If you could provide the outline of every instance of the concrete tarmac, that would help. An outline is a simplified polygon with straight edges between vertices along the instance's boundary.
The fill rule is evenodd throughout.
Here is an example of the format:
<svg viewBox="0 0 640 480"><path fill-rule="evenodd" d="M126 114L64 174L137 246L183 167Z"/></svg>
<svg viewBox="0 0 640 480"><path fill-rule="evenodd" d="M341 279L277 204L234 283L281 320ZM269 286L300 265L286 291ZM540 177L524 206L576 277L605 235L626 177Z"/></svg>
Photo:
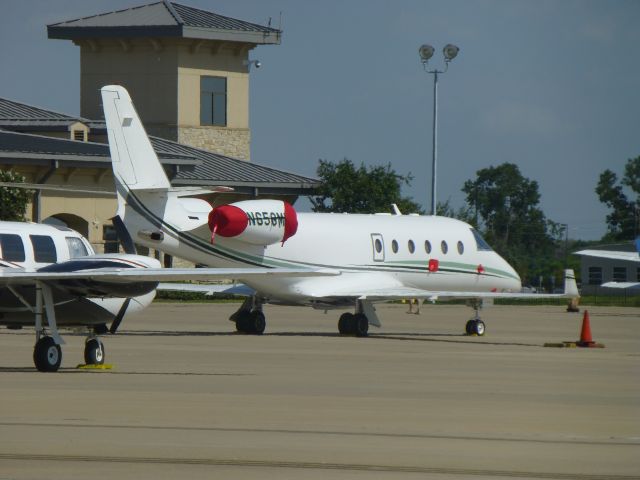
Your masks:
<svg viewBox="0 0 640 480"><path fill-rule="evenodd" d="M484 337L471 337L461 334L472 311L464 306L425 305L420 315L408 315L406 305L379 305L383 329L373 329L369 338L342 337L337 334L338 310L326 314L306 308L266 306L267 330L264 336L240 335L226 319L239 305L156 303L143 313L124 322L120 334L104 338L110 371L85 371L74 368L82 360L83 336L66 334L62 369L56 374L37 373L32 365L33 330L0 331L0 479L68 479L105 478L134 479L215 478L235 479L418 478L442 479L515 478L573 479L640 479L640 309L606 307L590 308L593 338L606 345L606 349L544 348L543 343L578 340L583 314L567 314L562 307L491 307L482 312L488 330Z"/></svg>

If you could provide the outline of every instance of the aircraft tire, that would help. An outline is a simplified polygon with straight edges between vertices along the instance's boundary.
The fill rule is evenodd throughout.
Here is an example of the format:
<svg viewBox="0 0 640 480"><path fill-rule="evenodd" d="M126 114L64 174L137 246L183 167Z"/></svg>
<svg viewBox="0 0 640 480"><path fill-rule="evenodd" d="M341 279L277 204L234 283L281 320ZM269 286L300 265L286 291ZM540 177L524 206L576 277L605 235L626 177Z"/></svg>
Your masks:
<svg viewBox="0 0 640 480"><path fill-rule="evenodd" d="M260 335L264 333L266 326L266 319L264 313L258 310L254 310L256 311L251 312L248 318L249 333Z"/></svg>
<svg viewBox="0 0 640 480"><path fill-rule="evenodd" d="M38 371L45 372L56 372L60 366L62 358L62 351L59 345L55 344L53 337L46 336L39 339L34 348L34 353L33 355L34 363Z"/></svg>
<svg viewBox="0 0 640 480"><path fill-rule="evenodd" d="M354 316L353 320L354 330L355 335L359 337L364 337L368 336L368 332L369 324L368 318L363 313L359 313Z"/></svg>
<svg viewBox="0 0 640 480"><path fill-rule="evenodd" d="M89 340L85 343L84 358L86 365L100 365L104 364L105 358L104 344L99 340L94 338Z"/></svg>
<svg viewBox="0 0 640 480"><path fill-rule="evenodd" d="M354 315L349 312L345 312L340 316L338 324L338 329L340 334L343 335L354 333L355 328L354 321Z"/></svg>
<svg viewBox="0 0 640 480"><path fill-rule="evenodd" d="M474 323L474 333L478 335L479 336L483 336L485 333L485 325L483 321L481 320L476 320Z"/></svg>
<svg viewBox="0 0 640 480"><path fill-rule="evenodd" d="M468 320L465 327L465 331L467 335L471 335L475 332L473 330L474 328L474 320Z"/></svg>

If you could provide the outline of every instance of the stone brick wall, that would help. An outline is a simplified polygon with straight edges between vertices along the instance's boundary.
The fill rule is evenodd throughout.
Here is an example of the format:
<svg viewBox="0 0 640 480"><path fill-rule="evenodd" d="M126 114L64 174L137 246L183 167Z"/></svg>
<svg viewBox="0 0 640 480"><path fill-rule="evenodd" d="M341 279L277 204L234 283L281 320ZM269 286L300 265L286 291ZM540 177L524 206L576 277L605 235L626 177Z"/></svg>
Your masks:
<svg viewBox="0 0 640 480"><path fill-rule="evenodd" d="M178 127L178 142L198 148L207 150L224 155L244 160L250 160L250 130L242 128L230 128L212 127L209 126L205 127Z"/></svg>

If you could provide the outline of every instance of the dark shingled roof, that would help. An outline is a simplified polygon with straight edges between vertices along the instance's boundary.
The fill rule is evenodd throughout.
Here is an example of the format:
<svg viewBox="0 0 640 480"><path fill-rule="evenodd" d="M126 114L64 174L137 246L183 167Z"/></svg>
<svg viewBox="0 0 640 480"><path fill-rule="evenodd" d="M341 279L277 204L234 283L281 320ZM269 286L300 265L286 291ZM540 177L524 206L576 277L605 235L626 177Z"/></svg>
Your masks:
<svg viewBox="0 0 640 480"><path fill-rule="evenodd" d="M319 184L318 180L198 149L157 137L150 137L154 149L164 165L172 166L175 173L171 183L177 186L230 186L240 193L253 193L257 188L261 193L309 195ZM0 164L23 164L50 165L52 161L58 161L58 167L101 168L110 168L110 159L109 148L107 144L76 141L0 130Z"/></svg>
<svg viewBox="0 0 640 480"><path fill-rule="evenodd" d="M166 0L162 1L125 9L57 23L47 26L49 38L67 39L113 37L177 37L242 42L257 44L280 44L281 30L248 22Z"/></svg>
<svg viewBox="0 0 640 480"><path fill-rule="evenodd" d="M79 122L87 124L89 121L80 117L73 117L68 115L19 102L0 97L0 128L4 127L6 128L28 126L34 129L41 127L51 127L51 129L61 128L66 130L68 126L74 123Z"/></svg>

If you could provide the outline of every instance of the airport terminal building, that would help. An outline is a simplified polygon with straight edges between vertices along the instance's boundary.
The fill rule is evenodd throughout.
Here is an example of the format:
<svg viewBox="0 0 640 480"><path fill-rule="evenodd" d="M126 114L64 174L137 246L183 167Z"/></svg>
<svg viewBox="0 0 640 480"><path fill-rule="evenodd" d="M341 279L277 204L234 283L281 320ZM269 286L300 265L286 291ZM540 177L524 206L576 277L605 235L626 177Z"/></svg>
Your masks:
<svg viewBox="0 0 640 480"><path fill-rule="evenodd" d="M28 216L30 220L67 225L85 235L98 251L112 251L118 247L111 221L116 209L113 178L99 91L105 84L121 84L129 90L161 161L173 186L232 187L233 193L212 195L205 199L214 205L255 197L282 198L292 203L301 195L310 195L318 185L318 180L250 162L249 95L250 51L260 45L280 44L281 31L164 0L136 7L48 25L49 38L71 40L80 47L81 71L80 116L68 115L0 97L0 169L15 171L25 176L28 183L48 185L50 190L36 190Z"/></svg>

